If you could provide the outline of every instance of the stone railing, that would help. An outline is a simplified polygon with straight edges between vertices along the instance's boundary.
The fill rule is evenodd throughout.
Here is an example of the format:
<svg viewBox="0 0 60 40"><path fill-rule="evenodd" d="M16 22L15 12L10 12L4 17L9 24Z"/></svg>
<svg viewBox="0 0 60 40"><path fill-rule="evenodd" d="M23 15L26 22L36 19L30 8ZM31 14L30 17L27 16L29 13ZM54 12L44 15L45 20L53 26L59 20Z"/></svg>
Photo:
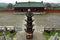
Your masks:
<svg viewBox="0 0 60 40"><path fill-rule="evenodd" d="M52 31L50 30L60 31L60 28L55 28L47 27L43 29L45 30Z"/></svg>
<svg viewBox="0 0 60 40"><path fill-rule="evenodd" d="M5 29L10 31L11 30L16 30L17 31L22 30L21 27L9 26L0 26L0 30L5 30Z"/></svg>

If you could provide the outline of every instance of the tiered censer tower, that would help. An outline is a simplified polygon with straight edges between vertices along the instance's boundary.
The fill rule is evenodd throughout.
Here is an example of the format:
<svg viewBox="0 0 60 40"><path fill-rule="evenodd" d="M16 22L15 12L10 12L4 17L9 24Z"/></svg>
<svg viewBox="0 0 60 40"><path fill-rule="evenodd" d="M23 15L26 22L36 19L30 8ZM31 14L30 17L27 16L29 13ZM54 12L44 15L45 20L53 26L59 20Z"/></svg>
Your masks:
<svg viewBox="0 0 60 40"><path fill-rule="evenodd" d="M26 35L26 39L33 39L33 30L34 32L33 25L34 27L33 22L33 18L32 20L33 14L29 8L28 11L26 14L27 19L25 20L27 23L26 25L25 23L26 29L25 28Z"/></svg>

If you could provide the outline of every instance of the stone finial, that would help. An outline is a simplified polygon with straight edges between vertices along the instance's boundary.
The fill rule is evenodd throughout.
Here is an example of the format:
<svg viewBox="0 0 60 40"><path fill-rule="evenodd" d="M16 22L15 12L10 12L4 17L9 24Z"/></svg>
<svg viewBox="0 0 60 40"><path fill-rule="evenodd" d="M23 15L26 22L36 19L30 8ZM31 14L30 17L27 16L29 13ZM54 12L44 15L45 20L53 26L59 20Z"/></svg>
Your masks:
<svg viewBox="0 0 60 40"><path fill-rule="evenodd" d="M28 12L32 10L30 9L28 9Z"/></svg>

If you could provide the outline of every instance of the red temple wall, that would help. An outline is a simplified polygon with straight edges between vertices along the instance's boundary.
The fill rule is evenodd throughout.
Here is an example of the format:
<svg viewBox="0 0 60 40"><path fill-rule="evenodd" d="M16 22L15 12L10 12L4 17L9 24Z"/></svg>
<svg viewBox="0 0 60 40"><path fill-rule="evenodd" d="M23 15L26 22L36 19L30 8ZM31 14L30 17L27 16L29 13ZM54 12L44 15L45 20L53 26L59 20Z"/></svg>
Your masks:
<svg viewBox="0 0 60 40"><path fill-rule="evenodd" d="M31 9L32 12L49 12L60 13L60 10L48 10L50 9L42 10L41 9L37 10ZM17 12L15 11L20 12L23 10L0 10L0 12ZM23 12L27 12L27 9L24 9Z"/></svg>
<svg viewBox="0 0 60 40"><path fill-rule="evenodd" d="M47 9L43 11L48 12L60 13L60 10L51 10Z"/></svg>
<svg viewBox="0 0 60 40"><path fill-rule="evenodd" d="M0 12L14 12L16 10L0 10Z"/></svg>

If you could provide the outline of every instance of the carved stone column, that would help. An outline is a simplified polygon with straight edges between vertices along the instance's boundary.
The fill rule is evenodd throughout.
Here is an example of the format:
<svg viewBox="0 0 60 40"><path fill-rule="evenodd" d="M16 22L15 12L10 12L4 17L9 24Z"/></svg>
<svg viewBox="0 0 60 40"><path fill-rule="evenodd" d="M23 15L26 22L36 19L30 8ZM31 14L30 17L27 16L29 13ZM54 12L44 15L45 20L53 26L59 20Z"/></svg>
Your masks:
<svg viewBox="0 0 60 40"><path fill-rule="evenodd" d="M28 11L26 14L27 19L25 20L27 23L26 25L25 23L26 29L25 30L26 34L26 38L29 39L33 39L33 30L34 32L33 26L35 26L31 23L33 23L33 18L32 20L33 14L29 8Z"/></svg>

